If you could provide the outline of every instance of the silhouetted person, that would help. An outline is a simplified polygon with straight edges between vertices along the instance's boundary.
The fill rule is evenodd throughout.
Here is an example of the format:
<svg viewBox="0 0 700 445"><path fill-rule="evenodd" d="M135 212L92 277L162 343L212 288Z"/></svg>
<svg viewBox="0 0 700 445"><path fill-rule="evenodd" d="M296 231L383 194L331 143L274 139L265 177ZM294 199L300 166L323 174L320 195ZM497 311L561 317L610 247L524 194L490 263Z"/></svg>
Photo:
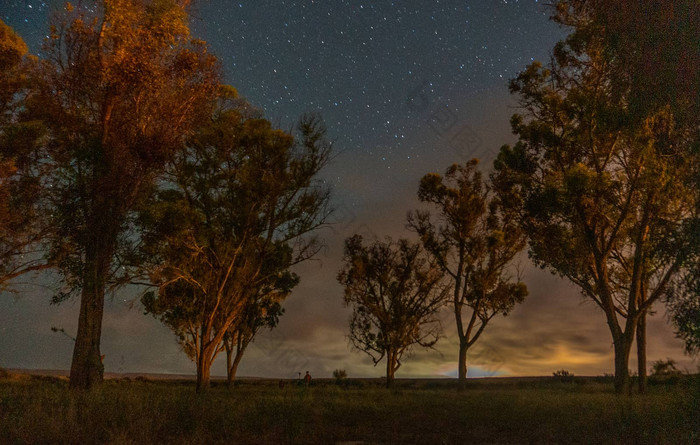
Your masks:
<svg viewBox="0 0 700 445"><path fill-rule="evenodd" d="M309 386L312 379L311 374L310 376L309 371L306 371L306 373L304 377L304 382L307 387Z"/></svg>

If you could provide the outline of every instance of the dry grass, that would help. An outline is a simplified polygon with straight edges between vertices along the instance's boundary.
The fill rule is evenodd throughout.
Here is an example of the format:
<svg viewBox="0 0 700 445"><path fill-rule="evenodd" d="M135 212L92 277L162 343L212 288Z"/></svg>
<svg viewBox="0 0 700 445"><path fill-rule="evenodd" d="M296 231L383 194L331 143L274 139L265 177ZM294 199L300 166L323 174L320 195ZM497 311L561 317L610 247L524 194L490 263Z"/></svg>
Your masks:
<svg viewBox="0 0 700 445"><path fill-rule="evenodd" d="M103 443L126 444L157 443L324 443L352 442L367 443L648 443L691 444L700 443L700 382L696 376L654 385L647 396L618 397L612 394L612 384L581 379L567 384L548 379L493 382L471 382L465 390L459 390L452 382L406 381L395 390L384 390L375 382L350 380L347 388L320 381L309 389L289 384L280 390L275 382L245 382L231 392L218 385L205 395L195 395L192 382L110 380L96 390L85 393L74 393L68 390L64 379L0 374L0 443Z"/></svg>

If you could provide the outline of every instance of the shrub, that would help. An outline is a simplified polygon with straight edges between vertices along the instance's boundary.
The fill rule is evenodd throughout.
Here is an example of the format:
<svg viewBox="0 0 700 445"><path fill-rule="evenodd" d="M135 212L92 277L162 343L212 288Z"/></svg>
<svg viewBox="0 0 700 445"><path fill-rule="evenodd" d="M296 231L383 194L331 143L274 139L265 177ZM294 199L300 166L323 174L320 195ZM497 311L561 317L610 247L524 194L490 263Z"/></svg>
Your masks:
<svg viewBox="0 0 700 445"><path fill-rule="evenodd" d="M574 379L574 374L564 369L563 369L553 372L553 377L562 382L572 382Z"/></svg>
<svg viewBox="0 0 700 445"><path fill-rule="evenodd" d="M657 360L652 363L651 376L669 376L680 375L681 371L677 369L675 360L668 358L670 359L664 360Z"/></svg>
<svg viewBox="0 0 700 445"><path fill-rule="evenodd" d="M337 369L333 371L333 376L336 380L336 384L341 384L346 381L347 377L347 374L345 370L341 369Z"/></svg>

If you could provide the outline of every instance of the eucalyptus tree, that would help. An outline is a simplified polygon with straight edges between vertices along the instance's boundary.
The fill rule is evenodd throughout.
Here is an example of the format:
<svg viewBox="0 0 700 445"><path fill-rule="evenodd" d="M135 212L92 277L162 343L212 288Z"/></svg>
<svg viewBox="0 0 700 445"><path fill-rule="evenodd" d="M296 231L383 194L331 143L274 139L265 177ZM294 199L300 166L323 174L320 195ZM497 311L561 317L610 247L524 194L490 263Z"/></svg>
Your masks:
<svg viewBox="0 0 700 445"><path fill-rule="evenodd" d="M512 117L511 125L519 140L514 147L504 146L495 163L494 181L504 204L519 211L522 226L529 237L530 254L535 263L570 280L602 310L613 340L615 359L615 388L620 394L629 390L628 360L638 326L652 306L665 294L686 265L694 250L692 233L697 226L693 172L697 163L685 128L676 126L677 120L672 107L660 103L640 115L638 109L630 109L632 88L616 75L618 68L611 60L605 33L585 2L559 2L554 19L574 27L571 35L555 46L550 64L544 67L536 61L510 83L511 92L518 96L522 112ZM643 338L638 338L641 356L645 349Z"/></svg>
<svg viewBox="0 0 700 445"><path fill-rule="evenodd" d="M528 295L527 286L513 275L513 260L524 249L526 242L525 232L519 226L516 213L503 205L490 189L489 185L483 179L475 158L464 165L454 164L448 168L444 176L434 173L427 174L421 179L418 195L420 201L431 205L431 209L437 209L436 214L426 211L409 212L408 226L419 235L424 248L451 280L452 286L452 304L459 341L458 372L459 381L464 382L467 376L467 355L469 350L481 336L490 320L499 314L506 315Z"/></svg>
<svg viewBox="0 0 700 445"><path fill-rule="evenodd" d="M47 239L49 255L62 277L62 288L55 300L59 301L80 294L80 314L70 376L70 387L87 389L103 380L100 347L105 291L124 282L127 269L124 260L132 249L130 242L137 238L130 233L134 210L199 120L209 116L219 79L219 65L202 41L192 38L183 5L173 0L103 0L90 7L74 7L68 2L64 11L53 18L41 59L32 77L32 89L25 103L27 111L33 118L41 121L46 129L43 146L50 173L45 190L49 207L46 214L52 228Z"/></svg>
<svg viewBox="0 0 700 445"><path fill-rule="evenodd" d="M386 242L376 241L365 247L361 235L355 235L345 240L343 267L336 278L344 288L344 303L352 308L349 338L355 348L368 354L376 366L382 359L386 358L386 387L393 385L396 370L402 365L401 358L416 346L433 348L440 336L440 326L438 313L443 306L449 290L443 283L444 274L438 265L428 259L419 245L402 239L395 243L390 240Z"/></svg>
<svg viewBox="0 0 700 445"><path fill-rule="evenodd" d="M687 150L696 151L700 140L700 72L697 68L700 63L700 3L694 0L623 0L616 2L601 0L569 0L556 2L558 10L557 20L564 25L575 28L580 36L593 35L598 39L602 58L606 61L611 88L615 94L624 96L627 118L638 123L642 122L660 109L667 108L672 112L676 141L684 139L682 144ZM644 391L646 384L646 316L641 316L638 323L637 332L638 379L640 391ZM700 174L692 179L696 192L699 188ZM680 308L669 300L669 310L676 312Z"/></svg>
<svg viewBox="0 0 700 445"><path fill-rule="evenodd" d="M324 224L329 214L329 190L317 176L330 159L332 145L325 136L325 127L317 116L303 116L294 134L273 128L269 121L259 118L247 118L237 107L223 106L215 112L209 125L202 127L175 159L168 170L167 178L141 216L144 250L150 256L149 275L157 290L144 295L143 301L147 311L160 319L175 332L184 349L197 364L197 391L204 391L209 387L211 365L221 350L233 347L232 341L249 342L266 307L285 298L300 279L290 267L315 256L321 244L314 232ZM243 349L237 350L239 356L228 356L240 360Z"/></svg>

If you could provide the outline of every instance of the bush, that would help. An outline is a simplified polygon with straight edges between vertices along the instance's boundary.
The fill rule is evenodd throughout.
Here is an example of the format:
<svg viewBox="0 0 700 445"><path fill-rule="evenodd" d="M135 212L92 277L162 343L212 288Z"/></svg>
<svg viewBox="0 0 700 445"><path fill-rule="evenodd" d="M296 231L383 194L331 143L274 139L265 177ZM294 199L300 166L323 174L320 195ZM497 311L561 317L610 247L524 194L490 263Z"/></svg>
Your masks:
<svg viewBox="0 0 700 445"><path fill-rule="evenodd" d="M562 369L557 371L553 372L553 377L558 380L562 382L572 382L574 379L574 374L564 369Z"/></svg>
<svg viewBox="0 0 700 445"><path fill-rule="evenodd" d="M677 369L675 360L668 358L670 359L664 360L657 360L652 363L651 376L676 376L682 374L680 370Z"/></svg>
<svg viewBox="0 0 700 445"><path fill-rule="evenodd" d="M342 384L346 381L347 377L347 374L345 370L341 369L337 369L333 371L333 376L336 380L336 384Z"/></svg>

